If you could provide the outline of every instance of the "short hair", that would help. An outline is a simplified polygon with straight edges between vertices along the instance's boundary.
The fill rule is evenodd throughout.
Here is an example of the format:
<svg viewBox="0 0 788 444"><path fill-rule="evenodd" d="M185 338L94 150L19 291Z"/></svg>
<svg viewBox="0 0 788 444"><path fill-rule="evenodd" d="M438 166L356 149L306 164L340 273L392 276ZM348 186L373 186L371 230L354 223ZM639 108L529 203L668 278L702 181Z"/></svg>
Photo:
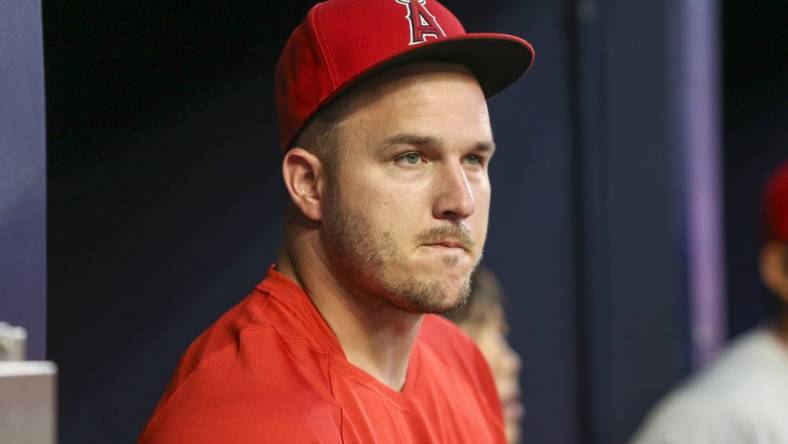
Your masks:
<svg viewBox="0 0 788 444"><path fill-rule="evenodd" d="M334 103L327 107L318 111L307 123L295 139L292 147L299 147L307 150L319 158L329 173L329 177L333 178L338 166L339 156L338 130L337 125L339 121L339 114L335 111Z"/></svg>

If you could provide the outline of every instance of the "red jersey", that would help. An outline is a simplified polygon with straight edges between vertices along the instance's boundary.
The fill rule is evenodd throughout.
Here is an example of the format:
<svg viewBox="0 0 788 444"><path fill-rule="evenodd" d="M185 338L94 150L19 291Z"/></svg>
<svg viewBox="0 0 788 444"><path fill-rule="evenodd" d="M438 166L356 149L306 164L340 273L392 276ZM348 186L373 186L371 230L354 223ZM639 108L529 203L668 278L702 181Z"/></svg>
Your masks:
<svg viewBox="0 0 788 444"><path fill-rule="evenodd" d="M487 364L475 345L451 323L438 316L426 314L411 354L405 385L401 391L393 390L347 360L336 337L303 290L295 283L272 267L267 276L243 301L225 314L193 343L184 354L166 391L156 408L140 439L143 444L164 443L344 443L349 444L392 443L505 443L500 402Z"/></svg>

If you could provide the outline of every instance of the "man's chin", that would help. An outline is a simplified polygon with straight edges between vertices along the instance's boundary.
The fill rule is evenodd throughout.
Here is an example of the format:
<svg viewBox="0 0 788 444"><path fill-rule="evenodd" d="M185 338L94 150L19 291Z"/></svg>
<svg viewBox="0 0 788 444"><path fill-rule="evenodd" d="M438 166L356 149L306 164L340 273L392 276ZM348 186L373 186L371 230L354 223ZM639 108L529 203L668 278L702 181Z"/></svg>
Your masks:
<svg viewBox="0 0 788 444"><path fill-rule="evenodd" d="M467 301L470 290L468 279L457 281L436 280L434 278L427 280L412 279L407 285L400 287L396 298L395 305L404 310L415 313L421 313L442 314L456 309L464 305Z"/></svg>
<svg viewBox="0 0 788 444"><path fill-rule="evenodd" d="M453 254L433 258L425 257L420 258L412 264L412 269L409 275L413 280L428 281L432 281L445 288L447 292L451 292L459 290L469 282L471 274L475 268L476 260L467 254Z"/></svg>

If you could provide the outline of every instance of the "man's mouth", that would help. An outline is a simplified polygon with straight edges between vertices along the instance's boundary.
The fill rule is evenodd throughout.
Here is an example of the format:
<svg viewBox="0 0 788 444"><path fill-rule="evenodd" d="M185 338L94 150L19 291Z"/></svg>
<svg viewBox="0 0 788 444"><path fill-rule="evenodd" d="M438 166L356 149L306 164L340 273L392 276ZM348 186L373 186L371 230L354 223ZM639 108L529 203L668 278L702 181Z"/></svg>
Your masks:
<svg viewBox="0 0 788 444"><path fill-rule="evenodd" d="M460 249L471 252L475 244L469 230L463 226L457 225L452 226L442 226L431 229L424 232L420 233L416 240L420 245L452 249Z"/></svg>
<svg viewBox="0 0 788 444"><path fill-rule="evenodd" d="M463 243L459 241L455 240L441 240L424 244L427 246L448 248L457 249L461 249L466 251L470 249Z"/></svg>

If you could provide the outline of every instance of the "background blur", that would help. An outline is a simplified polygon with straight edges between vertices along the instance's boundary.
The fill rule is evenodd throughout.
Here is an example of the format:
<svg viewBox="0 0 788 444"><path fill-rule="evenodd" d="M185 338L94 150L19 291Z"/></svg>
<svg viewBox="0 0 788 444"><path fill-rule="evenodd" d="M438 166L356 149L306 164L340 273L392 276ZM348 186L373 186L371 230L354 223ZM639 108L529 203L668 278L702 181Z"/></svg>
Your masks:
<svg viewBox="0 0 788 444"><path fill-rule="evenodd" d="M527 411L524 433L526 443L623 443L655 401L728 339L768 316L770 305L756 274L759 192L768 171L788 155L788 8L784 0L721 1L523 0L472 1L444 0L470 31L501 31L525 36L537 49L536 63L526 78L489 102L499 151L492 167L494 196L486 260L500 277L510 300L511 342L523 357L522 388ZM59 366L59 434L61 443L128 442L136 439L186 346L219 315L246 295L272 262L280 237L284 198L272 104L273 68L283 43L314 1L171 2L75 0L66 2L0 2L0 319L29 328L29 357L54 360Z"/></svg>

